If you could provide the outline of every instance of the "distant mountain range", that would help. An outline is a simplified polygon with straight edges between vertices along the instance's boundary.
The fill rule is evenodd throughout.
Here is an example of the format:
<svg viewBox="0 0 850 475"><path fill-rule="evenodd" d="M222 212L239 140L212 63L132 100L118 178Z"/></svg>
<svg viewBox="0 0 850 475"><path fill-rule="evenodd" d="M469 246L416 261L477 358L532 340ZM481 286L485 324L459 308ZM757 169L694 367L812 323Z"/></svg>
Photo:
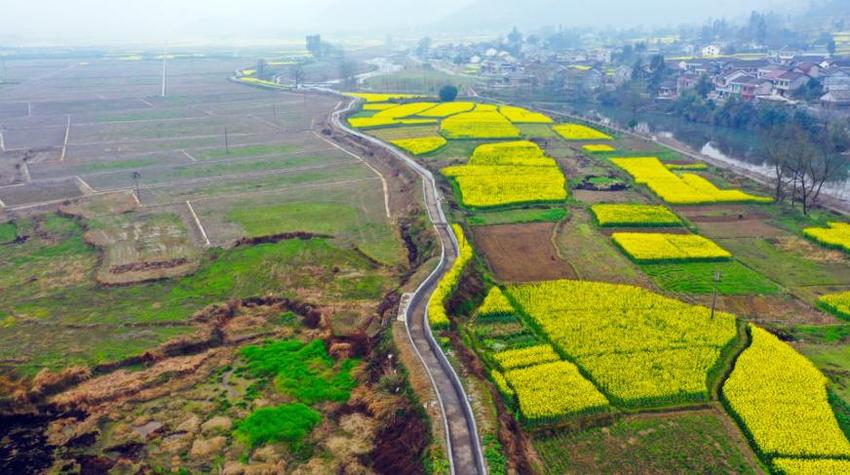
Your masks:
<svg viewBox="0 0 850 475"><path fill-rule="evenodd" d="M696 1L674 0L476 0L470 4L444 16L434 27L457 31L472 30L506 31L513 26L524 28L546 26L564 26L629 27L643 24L652 26L675 25L686 23L702 23L711 18L732 18L748 16L752 10L773 10L782 14L798 10L803 2L799 0L703 0ZM836 3L850 3L846 0L835 0Z"/></svg>

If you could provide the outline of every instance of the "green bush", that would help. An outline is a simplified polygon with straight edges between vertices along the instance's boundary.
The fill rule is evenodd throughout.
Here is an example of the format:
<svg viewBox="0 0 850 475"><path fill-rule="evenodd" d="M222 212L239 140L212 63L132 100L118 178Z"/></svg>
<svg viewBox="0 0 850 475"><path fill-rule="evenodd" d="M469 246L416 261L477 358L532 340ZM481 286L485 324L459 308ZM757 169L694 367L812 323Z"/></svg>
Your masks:
<svg viewBox="0 0 850 475"><path fill-rule="evenodd" d="M293 448L298 448L316 425L321 421L322 417L320 413L301 403L297 403L271 407L259 408L238 424L237 433L240 438L253 448L271 442L286 442Z"/></svg>
<svg viewBox="0 0 850 475"><path fill-rule="evenodd" d="M242 349L241 354L247 361L248 372L257 377L272 377L278 390L304 403L309 404L325 401L343 402L348 400L351 392L357 384L350 372L360 361L353 358L337 363L329 356L322 340L314 340L306 344L296 340L280 340L260 346L249 346Z"/></svg>

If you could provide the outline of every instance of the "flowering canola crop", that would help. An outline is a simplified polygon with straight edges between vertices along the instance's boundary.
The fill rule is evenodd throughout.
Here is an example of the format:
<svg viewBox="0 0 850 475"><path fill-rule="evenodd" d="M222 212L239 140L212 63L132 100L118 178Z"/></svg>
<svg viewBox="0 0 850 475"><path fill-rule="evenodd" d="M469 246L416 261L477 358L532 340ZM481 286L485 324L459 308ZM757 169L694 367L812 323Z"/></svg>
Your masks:
<svg viewBox="0 0 850 475"><path fill-rule="evenodd" d="M508 370L526 367L560 360L560 358L551 346L547 344L542 344L523 348L511 349L495 353L493 357L501 369Z"/></svg>
<svg viewBox="0 0 850 475"><path fill-rule="evenodd" d="M616 150L616 148L610 145L606 144L589 144L582 146L582 149L588 152L593 153L612 152Z"/></svg>
<svg viewBox="0 0 850 475"><path fill-rule="evenodd" d="M507 119L514 123L539 123L548 124L554 122L551 118L541 113L533 112L521 107L511 106L506 105L500 107L499 110Z"/></svg>
<svg viewBox="0 0 850 475"><path fill-rule="evenodd" d="M613 138L609 135L589 127L580 124L570 123L554 125L553 130L566 140L580 141L593 140L613 140Z"/></svg>
<svg viewBox="0 0 850 475"><path fill-rule="evenodd" d="M463 113L451 116L443 120L441 124L441 131L447 138L454 139L504 139L517 138L521 136L520 130L513 125L510 121L497 111L476 111Z"/></svg>
<svg viewBox="0 0 850 475"><path fill-rule="evenodd" d="M457 114L474 110L475 104L471 102L450 102L448 103L442 103L419 114L421 117L443 118Z"/></svg>
<svg viewBox="0 0 850 475"><path fill-rule="evenodd" d="M607 399L595 388L593 384L583 377L575 365L564 360L510 371L504 375L516 394L522 416L527 422L551 422L568 415L582 415L603 411L610 407Z"/></svg>
<svg viewBox="0 0 850 475"><path fill-rule="evenodd" d="M591 206L591 210L600 226L616 226L620 227L633 226L643 227L662 226L680 226L682 223L680 218L674 213L664 206L636 204L597 204Z"/></svg>
<svg viewBox="0 0 850 475"><path fill-rule="evenodd" d="M396 146L405 150L415 155L421 155L432 152L441 148L447 144L447 140L440 136L435 136L431 137L424 137L405 139L393 140L391 143Z"/></svg>
<svg viewBox="0 0 850 475"><path fill-rule="evenodd" d="M461 200L467 207L490 207L521 203L561 201L567 198L566 179L555 161L545 156L536 144L521 141L501 144L483 145L477 148L468 164L444 168L442 173L456 182L460 190Z"/></svg>
<svg viewBox="0 0 850 475"><path fill-rule="evenodd" d="M732 411L741 421L761 453L769 457L850 457L850 444L839 426L828 400L827 391L827 379L809 360L773 335L759 327L751 326L752 344L739 357L732 373L722 388L723 395Z"/></svg>
<svg viewBox="0 0 850 475"><path fill-rule="evenodd" d="M850 253L850 224L846 223L833 222L829 222L827 228L810 228L804 229L804 235L815 241L830 247L837 248Z"/></svg>
<svg viewBox="0 0 850 475"><path fill-rule="evenodd" d="M387 102L393 100L399 100L420 98L425 96L413 94L403 94L399 93L387 94L365 93L346 93L346 95L362 99L368 103L377 102Z"/></svg>
<svg viewBox="0 0 850 475"><path fill-rule="evenodd" d="M677 301L637 287L594 282L562 280L509 286L508 292L534 325L564 354L581 367L612 401L625 406L635 406L708 400L707 374L717 363L721 350L734 341L737 335L736 318L732 315L718 311L712 319L710 309Z"/></svg>
<svg viewBox="0 0 850 475"><path fill-rule="evenodd" d="M840 292L842 293L829 294L821 296L818 301L818 306L832 313L845 318L850 318L850 292Z"/></svg>
<svg viewBox="0 0 850 475"><path fill-rule="evenodd" d="M611 159L612 163L623 169L633 177L638 184L645 184L648 188L665 201L672 204L704 204L730 202L751 202L762 203L771 202L770 198L760 197L748 194L739 190L721 190L707 180L698 175L690 174L677 175L664 166L657 157L640 157L638 158L617 158Z"/></svg>
<svg viewBox="0 0 850 475"><path fill-rule="evenodd" d="M500 315L510 315L515 313L513 306L504 294L499 287L493 287L488 293L478 311L478 315L482 317Z"/></svg>
<svg viewBox="0 0 850 475"><path fill-rule="evenodd" d="M850 473L850 460L818 459L776 458L773 462L774 467L786 475L844 475Z"/></svg>
<svg viewBox="0 0 850 475"><path fill-rule="evenodd" d="M466 265L473 258L473 251L471 245L465 240L463 229L455 223L452 227L460 243L459 255L448 272L443 276L429 300L428 309L428 319L431 327L437 329L444 329L449 327L449 319L445 309L445 304L450 295L458 285Z"/></svg>
<svg viewBox="0 0 850 475"><path fill-rule="evenodd" d="M620 232L611 234L613 241L632 259L637 262L646 263L693 261L715 261L731 259L731 254L712 241L699 235L692 235L657 233L631 233Z"/></svg>

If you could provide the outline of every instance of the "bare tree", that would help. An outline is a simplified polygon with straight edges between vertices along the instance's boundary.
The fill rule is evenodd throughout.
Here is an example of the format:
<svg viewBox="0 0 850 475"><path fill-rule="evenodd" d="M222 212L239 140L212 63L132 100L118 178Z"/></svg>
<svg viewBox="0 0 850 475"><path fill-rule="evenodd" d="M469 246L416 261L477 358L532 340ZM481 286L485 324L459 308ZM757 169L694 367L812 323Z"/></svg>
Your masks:
<svg viewBox="0 0 850 475"><path fill-rule="evenodd" d="M291 73L295 88L299 88L304 82L305 76L305 72L301 64L297 64L292 68Z"/></svg>

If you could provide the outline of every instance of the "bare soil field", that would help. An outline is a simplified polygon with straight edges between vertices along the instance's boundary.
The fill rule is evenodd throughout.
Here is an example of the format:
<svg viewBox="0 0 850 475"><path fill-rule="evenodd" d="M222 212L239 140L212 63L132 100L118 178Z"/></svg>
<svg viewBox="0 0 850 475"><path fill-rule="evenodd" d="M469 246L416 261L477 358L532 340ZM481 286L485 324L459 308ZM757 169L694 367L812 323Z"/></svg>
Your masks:
<svg viewBox="0 0 850 475"><path fill-rule="evenodd" d="M523 282L560 279L575 279L577 275L571 266L558 257L551 240L556 225L552 223L533 223L521 225L480 226L473 228L473 237L476 246L483 254L497 278L505 282Z"/></svg>
<svg viewBox="0 0 850 475"><path fill-rule="evenodd" d="M701 233L712 239L735 238L784 238L792 235L788 232L770 224L766 220L760 219L747 219L720 221L718 220L697 220L691 218Z"/></svg>

